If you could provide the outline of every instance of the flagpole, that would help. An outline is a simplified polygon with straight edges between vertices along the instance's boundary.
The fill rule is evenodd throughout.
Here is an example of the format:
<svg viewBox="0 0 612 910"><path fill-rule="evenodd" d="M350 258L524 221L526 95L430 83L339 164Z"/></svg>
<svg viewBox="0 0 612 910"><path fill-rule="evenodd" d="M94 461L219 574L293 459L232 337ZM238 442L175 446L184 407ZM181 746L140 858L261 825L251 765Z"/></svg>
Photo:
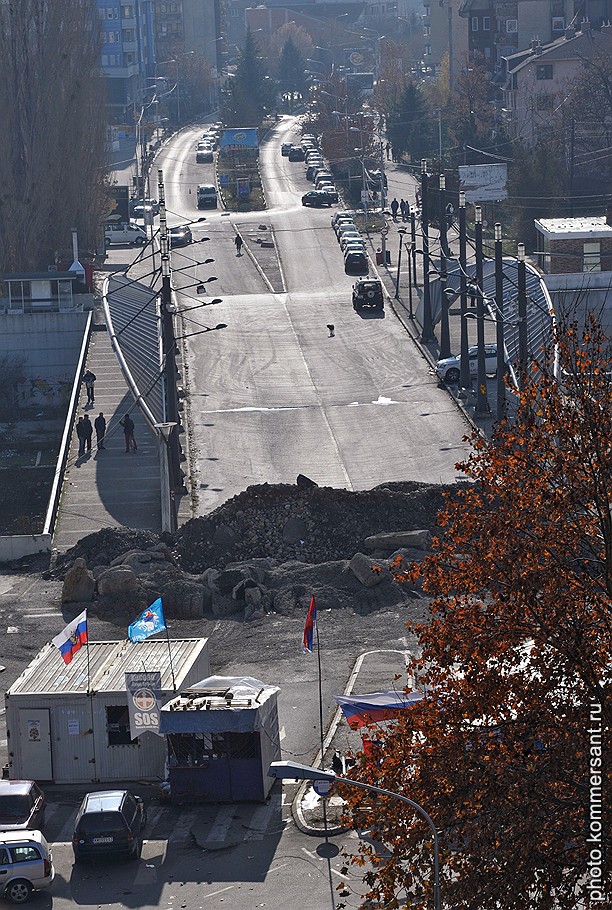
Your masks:
<svg viewBox="0 0 612 910"><path fill-rule="evenodd" d="M319 715L320 731L321 764L323 767L324 759L324 734L323 711L322 684L321 652L319 634L318 621L315 621L315 628L317 652L318 674ZM327 802L326 797L322 796L323 809L324 835L326 844L329 843L328 833L327 810Z"/></svg>
<svg viewBox="0 0 612 910"><path fill-rule="evenodd" d="M172 679L173 691L176 692L176 684L171 651L171 646L169 636L169 631L166 623L164 623L166 626L166 634L168 650L170 666Z"/></svg>
<svg viewBox="0 0 612 910"><path fill-rule="evenodd" d="M85 610L86 616L86 628L87 632L86 649L87 671L87 694L89 699L90 709L90 715L92 742L93 761L94 771L94 780L97 781L96 749L95 722L93 700L93 694L91 686L90 648L89 647L89 630L87 613Z"/></svg>

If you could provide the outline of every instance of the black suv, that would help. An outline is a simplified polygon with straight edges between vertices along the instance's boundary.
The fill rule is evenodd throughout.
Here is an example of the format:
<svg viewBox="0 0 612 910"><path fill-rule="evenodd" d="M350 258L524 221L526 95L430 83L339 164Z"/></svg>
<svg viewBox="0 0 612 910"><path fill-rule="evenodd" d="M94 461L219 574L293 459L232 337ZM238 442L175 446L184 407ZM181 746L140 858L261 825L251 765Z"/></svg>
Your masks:
<svg viewBox="0 0 612 910"><path fill-rule="evenodd" d="M373 278L364 278L354 283L352 293L352 298L353 308L357 311L366 306L382 311L384 308L384 297L382 283L379 279Z"/></svg>
<svg viewBox="0 0 612 910"><path fill-rule="evenodd" d="M77 814L72 842L75 861L90 857L119 854L135 859L140 857L142 846L142 831L146 824L146 809L142 799L125 790L91 792L86 795Z"/></svg>

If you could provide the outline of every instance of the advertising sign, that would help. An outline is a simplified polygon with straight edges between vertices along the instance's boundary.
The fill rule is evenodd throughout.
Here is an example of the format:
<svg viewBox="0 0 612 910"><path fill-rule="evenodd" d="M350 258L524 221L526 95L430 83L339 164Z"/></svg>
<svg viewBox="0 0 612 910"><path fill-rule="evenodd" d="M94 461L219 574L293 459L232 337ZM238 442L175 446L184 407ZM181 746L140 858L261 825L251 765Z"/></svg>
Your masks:
<svg viewBox="0 0 612 910"><path fill-rule="evenodd" d="M257 151L259 146L258 139L258 132L257 128L237 128L233 129L225 129L221 135L220 142L220 151L232 152L248 150L253 150Z"/></svg>
<svg viewBox="0 0 612 910"><path fill-rule="evenodd" d="M499 201L507 198L507 163L496 164L459 166L460 189L464 191L467 202L480 202Z"/></svg>
<svg viewBox="0 0 612 910"><path fill-rule="evenodd" d="M126 186L120 186L117 185L109 187L108 191L111 201L112 208L107 217L108 222L116 222L120 223L129 221L129 188Z"/></svg>
<svg viewBox="0 0 612 910"><path fill-rule="evenodd" d="M248 197L251 191L250 182L250 178L237 178L236 183L236 191L237 197Z"/></svg>
<svg viewBox="0 0 612 910"><path fill-rule="evenodd" d="M151 732L159 735L161 700L161 675L160 671L148 672L125 672L125 679L131 735L133 739L145 732Z"/></svg>

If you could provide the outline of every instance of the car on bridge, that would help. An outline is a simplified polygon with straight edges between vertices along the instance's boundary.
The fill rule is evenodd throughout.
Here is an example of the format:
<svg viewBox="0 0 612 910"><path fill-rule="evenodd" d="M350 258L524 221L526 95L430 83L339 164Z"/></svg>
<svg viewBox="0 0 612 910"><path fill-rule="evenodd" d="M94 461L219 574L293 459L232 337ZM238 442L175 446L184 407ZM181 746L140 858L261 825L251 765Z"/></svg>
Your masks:
<svg viewBox="0 0 612 910"><path fill-rule="evenodd" d="M358 311L365 307L370 307L380 311L384 310L384 293L381 279L368 277L357 281L353 286L352 291L352 304L354 309Z"/></svg>
<svg viewBox="0 0 612 910"><path fill-rule="evenodd" d="M461 360L460 354L436 361L435 372L439 379L446 383L455 384L460 380ZM485 371L487 375L496 375L497 371L497 344L485 344ZM478 345L473 345L468 350L469 373L472 378L478 375Z"/></svg>

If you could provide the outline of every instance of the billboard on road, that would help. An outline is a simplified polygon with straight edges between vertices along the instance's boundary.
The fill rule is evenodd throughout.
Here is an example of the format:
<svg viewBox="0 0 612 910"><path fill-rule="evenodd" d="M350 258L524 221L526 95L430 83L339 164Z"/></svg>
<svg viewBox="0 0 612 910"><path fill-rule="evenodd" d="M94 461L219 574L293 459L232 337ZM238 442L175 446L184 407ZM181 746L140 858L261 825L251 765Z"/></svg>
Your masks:
<svg viewBox="0 0 612 910"><path fill-rule="evenodd" d="M460 189L464 191L467 202L485 202L502 200L507 198L507 163L496 164L459 166Z"/></svg>

